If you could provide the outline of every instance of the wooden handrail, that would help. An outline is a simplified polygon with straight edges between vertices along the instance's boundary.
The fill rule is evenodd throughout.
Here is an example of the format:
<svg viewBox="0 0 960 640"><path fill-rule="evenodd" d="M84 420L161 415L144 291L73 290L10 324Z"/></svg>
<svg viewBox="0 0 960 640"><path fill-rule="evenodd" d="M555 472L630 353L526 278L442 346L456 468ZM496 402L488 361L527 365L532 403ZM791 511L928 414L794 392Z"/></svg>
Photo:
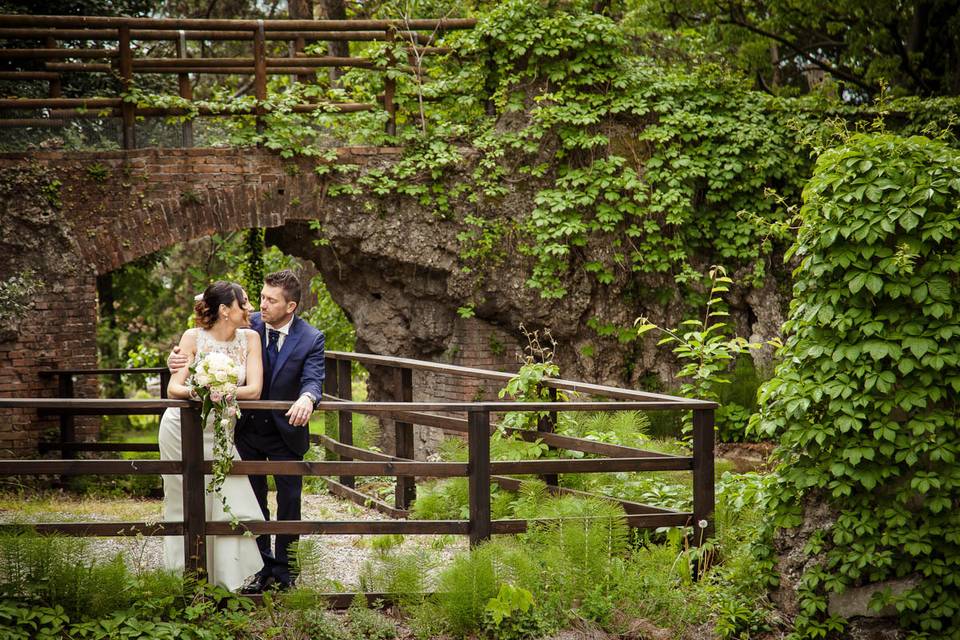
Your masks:
<svg viewBox="0 0 960 640"><path fill-rule="evenodd" d="M169 370L164 367L142 367L140 368L108 368L86 369L51 369L39 371L39 375L44 376L77 375L112 375L141 374L145 375L152 374L160 374Z"/></svg>
<svg viewBox="0 0 960 640"><path fill-rule="evenodd" d="M366 365L370 364L394 367L402 367L457 376L505 382L510 380L515 374L476 368L424 361L400 357L332 351L326 351L326 358L334 360L346 360ZM709 408L707 407L693 407L706 401L649 392L632 390L615 387L563 379L547 378L543 382L547 387L561 390L622 399L653 399L691 405L687 408ZM717 407L717 403L710 403L713 409Z"/></svg>
<svg viewBox="0 0 960 640"><path fill-rule="evenodd" d="M386 413L398 411L441 411L464 412L486 411L497 412L530 412L561 411L580 412L641 410L648 411L700 410L717 408L717 403L709 401L670 402L660 401L557 402L373 402L321 401L314 406L317 411L364 411L374 413ZM45 410L53 413L65 412L81 415L104 415L121 411L131 415L152 414L159 409L200 407L198 402L173 399L120 399L0 398L0 408L28 408ZM287 410L294 401L257 401L239 401L240 409Z"/></svg>
<svg viewBox="0 0 960 640"><path fill-rule="evenodd" d="M476 25L476 19L461 19L447 18L443 19L381 20L298 20L272 19L259 21L254 19L199 19L177 18L140 18L117 16L63 16L12 14L1 14L0 27L40 28L47 27L75 29L94 28L114 28L184 30L255 30L261 22L265 31L329 31L346 32L355 31L420 30L440 31L470 29Z"/></svg>
<svg viewBox="0 0 960 640"><path fill-rule="evenodd" d="M118 41L117 29L103 28L64 28L8 27L0 29L0 39L31 39L50 38L60 40ZM250 30L144 29L131 29L131 39L135 41L177 41L182 30L186 40L227 41L241 41L254 39ZM387 41L386 31L377 30L373 31L286 31L268 30L265 34L266 40L277 41L287 41L299 38L317 41ZM397 36L405 41L416 41L422 45L433 41L432 36L412 31L400 30Z"/></svg>

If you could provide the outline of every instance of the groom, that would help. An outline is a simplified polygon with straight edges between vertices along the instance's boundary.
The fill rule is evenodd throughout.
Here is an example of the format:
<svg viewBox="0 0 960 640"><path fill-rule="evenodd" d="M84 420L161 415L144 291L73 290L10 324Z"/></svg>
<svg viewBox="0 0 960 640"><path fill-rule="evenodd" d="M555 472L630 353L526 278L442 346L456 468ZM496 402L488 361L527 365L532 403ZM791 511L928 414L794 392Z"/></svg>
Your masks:
<svg viewBox="0 0 960 640"><path fill-rule="evenodd" d="M301 285L295 274L288 269L269 274L265 277L260 299L260 312L251 315L251 328L260 334L263 351L264 376L261 400L287 401L296 400L287 412L263 410L244 411L235 431L235 445L243 460L300 461L309 448L309 419L316 403L321 400L325 368L323 333L295 315L301 296ZM291 547L298 539L298 535L278 534L272 551L270 535L260 535L257 541L265 566L241 592L249 594L260 593L269 588L288 589L294 585L295 576L291 569ZM277 492L277 520L301 520L302 476L274 476ZM268 493L266 476L248 476L265 518L269 520ZM172 370L186 365L185 357L172 354L167 363Z"/></svg>

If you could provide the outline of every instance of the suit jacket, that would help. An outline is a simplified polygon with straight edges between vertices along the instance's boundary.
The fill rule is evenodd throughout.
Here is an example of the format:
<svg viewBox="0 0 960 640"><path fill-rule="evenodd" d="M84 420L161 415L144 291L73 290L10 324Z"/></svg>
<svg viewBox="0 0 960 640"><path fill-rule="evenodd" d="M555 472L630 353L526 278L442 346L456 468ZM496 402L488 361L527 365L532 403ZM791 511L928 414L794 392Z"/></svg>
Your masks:
<svg viewBox="0 0 960 640"><path fill-rule="evenodd" d="M268 342L265 325L258 312L251 315L251 328L260 334L264 367L263 400L295 400L308 391L318 403L322 398L322 388L325 375L324 334L299 317L294 316L282 347L277 356L272 371L268 369L266 350ZM292 426L283 411L251 411L243 414L237 429L248 429L248 423L257 415L268 416L278 435L292 451L301 456L309 449L309 427Z"/></svg>

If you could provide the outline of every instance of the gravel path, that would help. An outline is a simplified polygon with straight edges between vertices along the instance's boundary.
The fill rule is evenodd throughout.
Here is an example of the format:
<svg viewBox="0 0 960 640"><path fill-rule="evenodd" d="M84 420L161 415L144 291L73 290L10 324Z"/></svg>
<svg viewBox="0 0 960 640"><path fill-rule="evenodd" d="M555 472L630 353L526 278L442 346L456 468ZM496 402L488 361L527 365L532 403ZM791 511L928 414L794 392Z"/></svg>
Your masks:
<svg viewBox="0 0 960 640"><path fill-rule="evenodd" d="M160 500L97 500L88 498L76 499L60 497L55 501L47 497L34 501L29 498L8 498L0 502L0 522L111 521L158 521L163 510ZM317 560L306 563L299 583L325 590L359 591L359 576L364 563L378 554L372 545L377 536L363 535L317 535L304 538L316 542ZM97 557L107 558L121 552L133 570L148 570L162 567L162 537L113 537L91 539ZM384 520L390 518L376 511L324 493L303 495L303 520ZM406 536L397 549L401 551L422 550L430 556L432 566L440 566L457 551L469 548L466 538L459 536ZM270 493L271 512L275 514L275 493Z"/></svg>

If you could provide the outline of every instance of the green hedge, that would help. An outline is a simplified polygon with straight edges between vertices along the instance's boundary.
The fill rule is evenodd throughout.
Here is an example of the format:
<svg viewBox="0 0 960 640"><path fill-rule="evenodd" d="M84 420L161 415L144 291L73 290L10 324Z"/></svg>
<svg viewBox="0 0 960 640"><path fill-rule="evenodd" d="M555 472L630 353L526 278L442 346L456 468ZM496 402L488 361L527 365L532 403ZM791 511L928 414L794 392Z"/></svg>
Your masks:
<svg viewBox="0 0 960 640"><path fill-rule="evenodd" d="M791 253L799 260L785 342L775 377L760 390L759 429L780 438L780 492L773 500L779 527L795 527L802 521L804 498L828 501L837 515L835 523L812 537L805 550L816 559L801 579L797 633L802 637L826 637L844 623L828 616L828 593L896 578L912 578L917 586L897 596L878 588L871 606L896 605L902 624L923 637L960 637L960 418L960 373L958 276L960 261L960 153L942 142L922 137L858 134L820 157L804 195L800 229Z"/></svg>

